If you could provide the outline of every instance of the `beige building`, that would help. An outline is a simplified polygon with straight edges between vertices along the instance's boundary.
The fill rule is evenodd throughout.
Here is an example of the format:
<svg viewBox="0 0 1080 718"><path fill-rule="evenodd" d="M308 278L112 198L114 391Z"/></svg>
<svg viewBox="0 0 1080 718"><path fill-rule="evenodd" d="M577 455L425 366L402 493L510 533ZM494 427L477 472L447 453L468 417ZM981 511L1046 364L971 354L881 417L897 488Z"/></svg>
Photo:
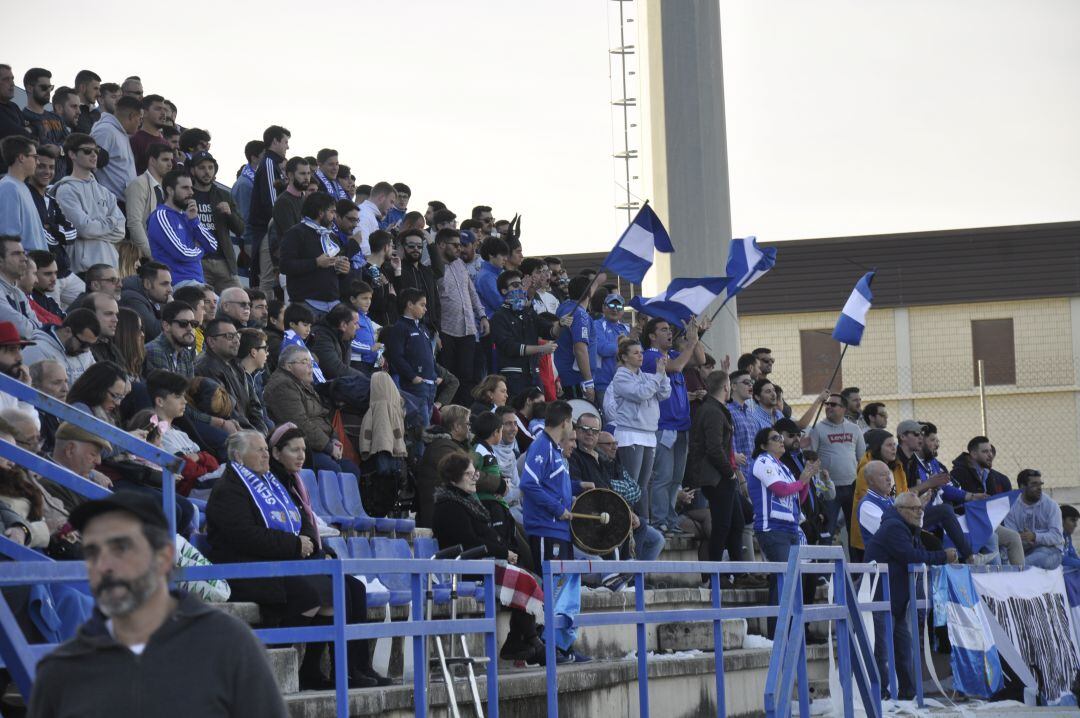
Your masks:
<svg viewBox="0 0 1080 718"><path fill-rule="evenodd" d="M795 409L804 408L827 383L842 348L830 335L840 309L862 272L875 266L874 301L861 346L849 348L834 388L860 387L863 403L882 401L889 412L889 429L908 417L937 424L942 442L939 457L948 467L970 438L983 432L983 406L986 431L998 451L995 468L1014 479L1021 468L1041 468L1048 486L1060 490L1080 486L1080 222L1045 225L802 241L778 243L777 268L739 295L739 325L742 351L768 346L776 358L773 377ZM986 385L983 404L976 366L982 358Z"/></svg>

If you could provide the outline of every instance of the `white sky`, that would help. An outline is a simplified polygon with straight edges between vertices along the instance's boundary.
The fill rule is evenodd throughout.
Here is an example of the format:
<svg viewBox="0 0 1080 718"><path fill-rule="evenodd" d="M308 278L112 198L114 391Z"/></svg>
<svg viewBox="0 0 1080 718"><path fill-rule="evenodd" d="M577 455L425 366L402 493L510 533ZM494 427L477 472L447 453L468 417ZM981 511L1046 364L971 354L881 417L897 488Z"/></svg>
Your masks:
<svg viewBox="0 0 1080 718"><path fill-rule="evenodd" d="M546 0L542 4L485 0L299 3L265 0L256 4L195 0L175 4L158 19L115 0L79 3L60 0L45 19L32 3L5 7L7 27L51 28L50 32L7 32L0 61L13 65L18 83L25 69L38 64L54 71L54 85L69 84L83 66L114 82L138 73L148 91L163 94L180 106L180 124L208 128L226 181L242 162L242 145L274 122L292 130L292 153L313 154L322 146L336 147L362 183L403 180L414 189L413 209L440 198L463 218L474 204L491 204L500 218L522 212L526 254L607 250L621 229L615 214L608 64L608 5L605 0ZM833 235L1080 219L1080 83L1080 3L1067 0L722 0L734 233L772 240ZM292 32L305 32L305 42L287 39Z"/></svg>

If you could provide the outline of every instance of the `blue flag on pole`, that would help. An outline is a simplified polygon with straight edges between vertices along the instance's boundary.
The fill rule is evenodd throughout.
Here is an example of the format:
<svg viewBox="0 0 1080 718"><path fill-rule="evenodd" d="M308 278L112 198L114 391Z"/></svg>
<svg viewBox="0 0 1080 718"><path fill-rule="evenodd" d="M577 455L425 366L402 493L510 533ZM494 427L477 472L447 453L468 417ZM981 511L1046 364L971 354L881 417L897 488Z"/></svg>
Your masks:
<svg viewBox="0 0 1080 718"><path fill-rule="evenodd" d="M607 268L632 283L641 283L653 263L654 251L673 253L674 249L669 234L651 207L646 203L639 211L630 225L621 236L603 263L602 268Z"/></svg>
<svg viewBox="0 0 1080 718"><path fill-rule="evenodd" d="M988 698L1000 690L1003 685L1003 674L1000 657L986 613L986 609L978 595L968 567L958 566L946 566L936 573L936 594L939 589L944 593L946 614L951 650L951 663L954 687L965 694Z"/></svg>
<svg viewBox="0 0 1080 718"><path fill-rule="evenodd" d="M629 305L636 310L653 317L662 318L672 323L674 327L680 328L694 316L702 314L718 297L723 292L729 281L729 277L713 277L709 278L681 278L673 280L664 292L652 298L633 297Z"/></svg>
<svg viewBox="0 0 1080 718"><path fill-rule="evenodd" d="M876 273L872 271L867 273L859 280L843 308L832 333L833 338L842 343L855 346L859 346L865 327L867 314L871 307L873 297L871 289L871 283Z"/></svg>
<svg viewBox="0 0 1080 718"><path fill-rule="evenodd" d="M726 296L722 306L740 291L761 277L775 265L777 252L777 248L761 248L757 246L756 237L751 236L744 238L735 238L731 240L726 267L726 273L729 277Z"/></svg>

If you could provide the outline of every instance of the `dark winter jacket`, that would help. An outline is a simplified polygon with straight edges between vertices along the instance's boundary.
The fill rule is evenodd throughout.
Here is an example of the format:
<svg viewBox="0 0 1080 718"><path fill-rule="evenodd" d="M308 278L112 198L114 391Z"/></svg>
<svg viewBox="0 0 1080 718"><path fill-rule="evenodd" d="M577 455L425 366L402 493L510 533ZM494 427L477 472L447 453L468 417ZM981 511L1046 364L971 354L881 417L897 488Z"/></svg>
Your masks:
<svg viewBox="0 0 1080 718"><path fill-rule="evenodd" d="M735 469L732 463L733 422L730 412L724 404L713 397L706 396L693 418L689 434L688 453L684 484L689 487L710 487L718 485L722 481L735 479Z"/></svg>
<svg viewBox="0 0 1080 718"><path fill-rule="evenodd" d="M910 594L909 589L908 570L909 564L918 564L941 565L947 562L945 551L928 551L923 547L920 537L920 529L907 523L901 516L895 507L891 506L885 512L878 530L869 540L864 557L865 562L888 563L892 612L894 617L904 620Z"/></svg>
<svg viewBox="0 0 1080 718"><path fill-rule="evenodd" d="M141 279L135 275L123 279L122 290L119 306L133 310L140 316L146 343L152 341L161 334L161 306L149 298L144 292Z"/></svg>
<svg viewBox="0 0 1080 718"><path fill-rule="evenodd" d="M153 716L163 718L264 716L268 718L283 718L288 715L262 645L247 626L225 612L209 606L190 594L175 592L180 604L164 624L151 636L141 656L116 641L107 630L105 617L98 611L79 631L77 636L40 660L28 713L32 718L55 718L81 716Z"/></svg>

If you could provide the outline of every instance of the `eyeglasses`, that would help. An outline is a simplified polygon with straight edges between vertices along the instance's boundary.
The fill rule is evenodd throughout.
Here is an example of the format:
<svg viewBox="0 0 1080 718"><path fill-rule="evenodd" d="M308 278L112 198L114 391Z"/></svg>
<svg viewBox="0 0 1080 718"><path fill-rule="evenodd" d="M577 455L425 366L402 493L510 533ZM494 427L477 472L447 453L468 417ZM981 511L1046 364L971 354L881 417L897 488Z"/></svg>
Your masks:
<svg viewBox="0 0 1080 718"><path fill-rule="evenodd" d="M304 359L293 360L287 364L304 364L308 365L312 364L312 359L308 358L302 358Z"/></svg>
<svg viewBox="0 0 1080 718"><path fill-rule="evenodd" d="M778 434L779 435L771 435L768 439L770 442L783 441L783 437L782 436Z"/></svg>
<svg viewBox="0 0 1080 718"><path fill-rule="evenodd" d="M578 425L576 428L579 430L584 432L588 434L600 434L601 429L597 428Z"/></svg>
<svg viewBox="0 0 1080 718"><path fill-rule="evenodd" d="M99 152L98 148L79 147L77 150L79 153L87 155L97 155Z"/></svg>
<svg viewBox="0 0 1080 718"><path fill-rule="evenodd" d="M194 327L197 323L193 320L183 320L175 319L170 322L166 322L180 327L184 329L188 329Z"/></svg>
<svg viewBox="0 0 1080 718"><path fill-rule="evenodd" d="M253 348L253 349L257 351L260 350L266 350L268 349L268 345L260 345Z"/></svg>
<svg viewBox="0 0 1080 718"><path fill-rule="evenodd" d="M234 331L235 332L228 332L211 335L209 335L213 338L224 338L229 341L239 340L239 333Z"/></svg>
<svg viewBox="0 0 1080 718"><path fill-rule="evenodd" d="M107 389L107 394L113 401L117 403L121 403L125 399L127 395L126 393L117 393Z"/></svg>
<svg viewBox="0 0 1080 718"><path fill-rule="evenodd" d="M89 349L96 344L96 339L93 341L88 341L76 335L74 337L79 345L80 349L84 351Z"/></svg>
<svg viewBox="0 0 1080 718"><path fill-rule="evenodd" d="M239 301L231 300L224 303L229 304L234 304L239 306L243 308L249 308L252 306L250 301Z"/></svg>
<svg viewBox="0 0 1080 718"><path fill-rule="evenodd" d="M835 402L827 402L823 405L826 407L842 407L842 404Z"/></svg>

